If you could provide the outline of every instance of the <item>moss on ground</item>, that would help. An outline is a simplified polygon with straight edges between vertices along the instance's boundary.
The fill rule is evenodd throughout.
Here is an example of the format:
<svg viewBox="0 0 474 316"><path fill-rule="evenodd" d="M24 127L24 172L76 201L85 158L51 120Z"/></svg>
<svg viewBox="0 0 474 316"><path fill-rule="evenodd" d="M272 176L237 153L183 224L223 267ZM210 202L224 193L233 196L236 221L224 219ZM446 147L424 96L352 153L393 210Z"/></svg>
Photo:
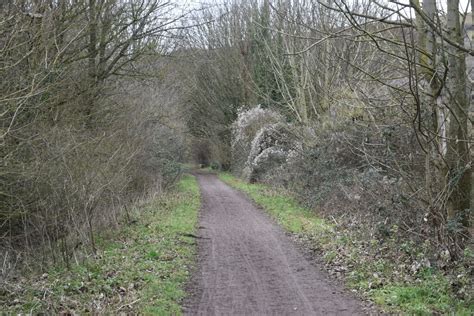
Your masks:
<svg viewBox="0 0 474 316"><path fill-rule="evenodd" d="M227 173L220 173L219 178L233 187L242 191L250 196L256 203L262 207L282 226L287 230L321 253L323 259L328 266L336 266L338 271L342 271L348 287L360 293L374 302L380 308L386 312L420 315L434 314L472 315L474 311L474 304L468 299L464 300L455 296L448 278L439 271L429 268L421 269L412 275L400 275L394 276L395 271L399 271L397 262L381 256L377 257L370 253L366 253L367 248L376 248L378 243L376 240L369 241L357 240L357 234L351 234L347 231L339 231L338 227L317 216L310 210L301 206L290 193L261 184L249 184ZM397 248L401 245L394 243L385 247ZM362 244L370 246L361 247Z"/></svg>
<svg viewBox="0 0 474 316"><path fill-rule="evenodd" d="M175 191L167 193L133 212L133 223L115 231L101 233L98 242L99 251L96 256L73 266L68 270L60 266L54 267L41 276L26 276L20 280L17 285L9 285L0 295L0 309L7 313L51 314L66 313L81 314L95 313L106 314L129 313L168 315L176 315L181 313L180 302L185 295L184 286L195 257L195 240L188 236L195 231L200 200L199 188L194 177L188 175L183 177Z"/></svg>

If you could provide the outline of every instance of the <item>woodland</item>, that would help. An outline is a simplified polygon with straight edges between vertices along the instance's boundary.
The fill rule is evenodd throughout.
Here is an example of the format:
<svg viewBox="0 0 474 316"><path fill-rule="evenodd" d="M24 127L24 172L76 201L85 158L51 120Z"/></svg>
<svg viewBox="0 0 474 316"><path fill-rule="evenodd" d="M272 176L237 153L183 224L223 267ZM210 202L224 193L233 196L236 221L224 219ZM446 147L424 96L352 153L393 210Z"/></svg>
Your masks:
<svg viewBox="0 0 474 316"><path fill-rule="evenodd" d="M447 277L453 295L472 304L473 250L472 174L474 106L472 100L474 53L474 1L399 0L231 0L195 2L154 0L1 0L0 7L0 297L10 297L17 276L59 265L69 267L97 255L102 231L133 224L133 211L147 200L167 194L174 189L190 164L221 172L228 172L249 183L265 184L292 194L300 203L358 240L357 249L373 262L381 258L397 262L397 270L390 278L416 281L419 272L434 269ZM371 290L387 281L380 279L367 285ZM337 266L337 254L330 261Z"/></svg>

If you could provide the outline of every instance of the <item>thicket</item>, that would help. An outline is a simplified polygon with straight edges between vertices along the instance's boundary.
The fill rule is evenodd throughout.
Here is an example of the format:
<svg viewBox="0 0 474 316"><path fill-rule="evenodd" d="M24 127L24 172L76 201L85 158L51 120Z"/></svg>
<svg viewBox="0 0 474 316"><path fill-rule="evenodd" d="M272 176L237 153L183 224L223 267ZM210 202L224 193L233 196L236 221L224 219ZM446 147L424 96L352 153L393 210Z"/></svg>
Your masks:
<svg viewBox="0 0 474 316"><path fill-rule="evenodd" d="M176 18L169 13L174 9L170 3L158 0L134 1L94 0L85 1L9 0L0 2L0 139L1 143L0 186L0 231L1 277L5 278L21 263L44 265L54 262L69 264L71 260L81 260L77 248L95 252L95 230L117 226L133 203L174 183L180 172L179 164L184 154L183 126L175 108L179 93L169 85L174 74L165 58L160 58L168 48L172 25Z"/></svg>

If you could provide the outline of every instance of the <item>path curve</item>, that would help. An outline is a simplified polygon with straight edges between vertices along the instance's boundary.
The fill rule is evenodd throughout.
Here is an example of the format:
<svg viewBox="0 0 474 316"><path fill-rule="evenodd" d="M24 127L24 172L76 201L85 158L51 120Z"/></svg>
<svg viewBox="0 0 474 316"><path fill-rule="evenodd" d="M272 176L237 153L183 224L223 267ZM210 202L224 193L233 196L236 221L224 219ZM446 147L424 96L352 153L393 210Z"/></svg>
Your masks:
<svg viewBox="0 0 474 316"><path fill-rule="evenodd" d="M353 315L364 314L358 301L348 295L340 288L332 284L325 274L310 263L285 234L268 216L258 209L241 193L233 189L218 179L215 175L199 174L197 178L201 188L202 202L198 240L198 268L188 288L189 296L185 301L183 311L185 315Z"/></svg>

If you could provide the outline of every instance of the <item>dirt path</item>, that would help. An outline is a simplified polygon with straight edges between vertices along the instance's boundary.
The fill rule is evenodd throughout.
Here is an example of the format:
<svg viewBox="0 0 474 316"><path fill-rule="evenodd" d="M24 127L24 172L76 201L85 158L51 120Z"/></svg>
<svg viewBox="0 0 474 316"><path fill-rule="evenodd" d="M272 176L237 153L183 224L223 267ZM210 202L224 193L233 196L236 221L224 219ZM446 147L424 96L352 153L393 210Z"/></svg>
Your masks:
<svg viewBox="0 0 474 316"><path fill-rule="evenodd" d="M189 297L184 303L184 313L188 315L346 315L364 314L357 300L346 295L339 287L331 285L325 274L312 265L297 249L286 235L268 216L258 209L241 193L231 188L213 175L198 175L198 180L201 187L203 205L200 222L198 245L199 253L198 270L189 287Z"/></svg>

